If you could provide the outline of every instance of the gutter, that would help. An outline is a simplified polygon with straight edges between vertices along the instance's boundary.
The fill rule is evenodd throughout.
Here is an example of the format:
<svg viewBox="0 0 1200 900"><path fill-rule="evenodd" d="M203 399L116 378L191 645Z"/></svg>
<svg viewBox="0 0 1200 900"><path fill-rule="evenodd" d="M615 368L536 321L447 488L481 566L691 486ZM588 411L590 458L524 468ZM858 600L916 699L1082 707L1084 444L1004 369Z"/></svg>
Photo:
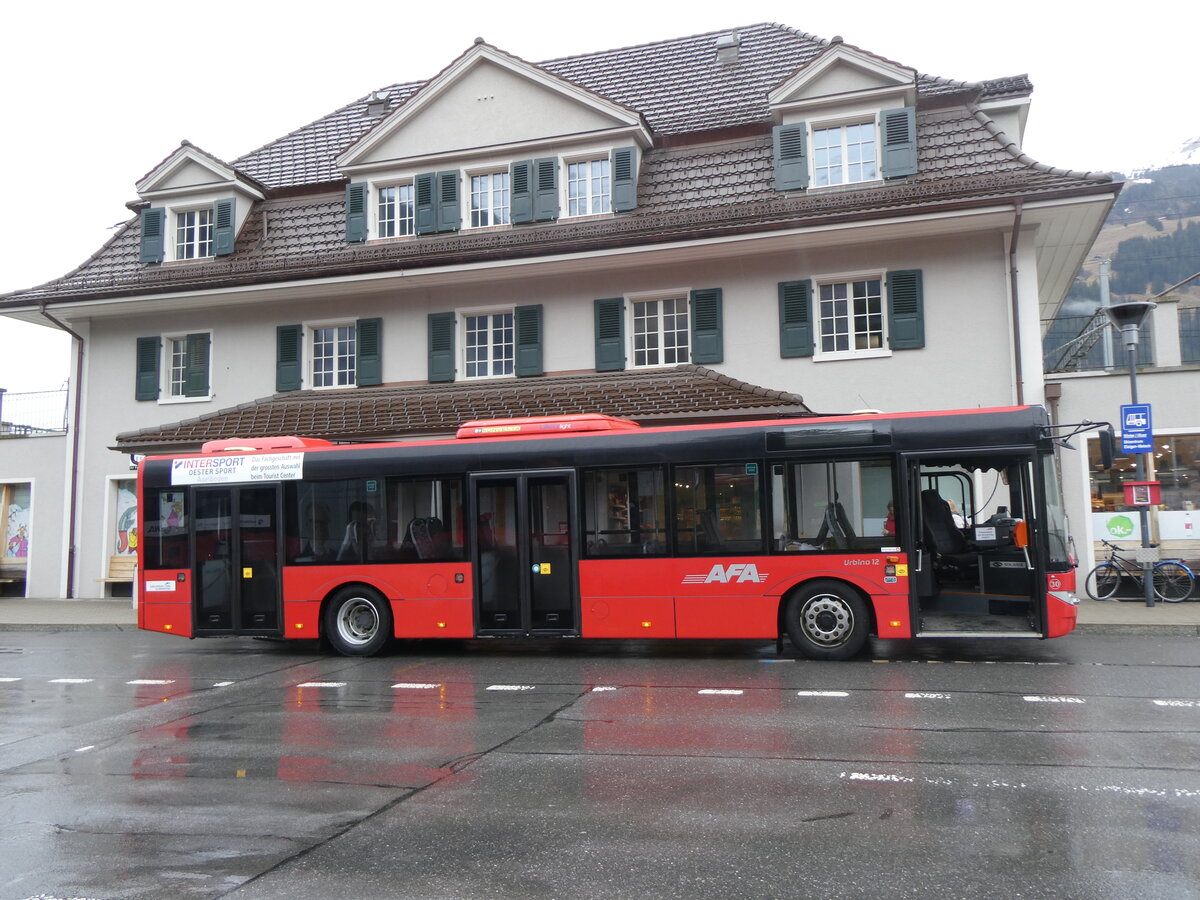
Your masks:
<svg viewBox="0 0 1200 900"><path fill-rule="evenodd" d="M42 301L39 305L40 314L74 339L76 346L76 366L74 384L74 399L70 468L66 594L67 599L74 597L76 565L76 531L78 511L78 496L82 383L85 341L83 337L46 310L46 302Z"/></svg>
<svg viewBox="0 0 1200 900"><path fill-rule="evenodd" d="M1023 201L1019 198L1014 200L1014 217L1009 254L1009 267L1014 349L1015 405L1020 406L1024 405L1024 396L1018 286L1017 252L1023 209Z"/></svg>

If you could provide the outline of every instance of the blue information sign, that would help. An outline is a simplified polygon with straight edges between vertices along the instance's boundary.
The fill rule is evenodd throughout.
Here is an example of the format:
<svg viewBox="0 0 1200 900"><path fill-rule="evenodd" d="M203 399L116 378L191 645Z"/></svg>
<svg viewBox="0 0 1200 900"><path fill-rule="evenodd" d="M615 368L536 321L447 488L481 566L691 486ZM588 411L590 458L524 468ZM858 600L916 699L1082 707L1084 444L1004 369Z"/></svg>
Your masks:
<svg viewBox="0 0 1200 900"><path fill-rule="evenodd" d="M1153 451L1151 404L1127 404L1121 406L1121 412L1122 452L1127 453L1144 453Z"/></svg>

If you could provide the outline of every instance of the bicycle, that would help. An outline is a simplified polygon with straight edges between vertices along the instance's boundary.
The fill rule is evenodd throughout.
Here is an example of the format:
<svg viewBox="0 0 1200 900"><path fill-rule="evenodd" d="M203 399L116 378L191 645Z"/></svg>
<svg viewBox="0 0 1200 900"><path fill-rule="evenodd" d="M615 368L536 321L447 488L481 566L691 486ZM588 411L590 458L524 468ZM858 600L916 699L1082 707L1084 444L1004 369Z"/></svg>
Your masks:
<svg viewBox="0 0 1200 900"><path fill-rule="evenodd" d="M1144 588L1144 581L1140 564L1120 555L1120 548L1102 539L1101 543L1110 549L1109 557L1090 571L1085 579L1085 590L1093 600L1107 600L1115 596L1123 577L1129 577L1141 592ZM1170 559L1157 562L1152 569L1152 585L1154 593L1161 600L1172 603L1184 600L1190 595L1196 578L1191 570L1180 560Z"/></svg>

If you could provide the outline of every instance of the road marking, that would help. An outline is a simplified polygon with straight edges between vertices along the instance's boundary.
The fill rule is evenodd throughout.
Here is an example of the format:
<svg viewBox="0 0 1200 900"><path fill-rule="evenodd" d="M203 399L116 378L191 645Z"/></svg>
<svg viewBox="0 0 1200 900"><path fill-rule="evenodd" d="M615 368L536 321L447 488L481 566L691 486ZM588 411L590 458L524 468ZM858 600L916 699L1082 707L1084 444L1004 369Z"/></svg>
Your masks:
<svg viewBox="0 0 1200 900"><path fill-rule="evenodd" d="M913 777L892 773L870 772L841 772L839 778L843 780L872 783L925 784L929 785L960 788L964 787L1009 790L1029 790L1037 787L1024 782L1007 782L999 779L974 780L949 778L942 776L926 777ZM1077 784L1066 786L1069 791L1093 794L1112 794L1134 798L1153 797L1168 799L1200 799L1200 790L1181 788L1171 789L1112 784L1093 786Z"/></svg>
<svg viewBox="0 0 1200 900"><path fill-rule="evenodd" d="M1158 706L1166 707L1193 708L1200 707L1200 701L1190 700L1168 699L1162 700L1153 700L1153 703Z"/></svg>
<svg viewBox="0 0 1200 900"><path fill-rule="evenodd" d="M48 683L55 684L82 684L94 682L94 679L88 678L60 678L58 679L53 679Z"/></svg>
<svg viewBox="0 0 1200 900"><path fill-rule="evenodd" d="M591 689L593 693L594 692L606 692L618 690L615 686L595 686Z"/></svg>
<svg viewBox="0 0 1200 900"><path fill-rule="evenodd" d="M1052 696L1028 695L1023 698L1026 702L1043 703L1072 704L1083 704L1087 701L1082 697L1065 696Z"/></svg>
<svg viewBox="0 0 1200 900"><path fill-rule="evenodd" d="M441 685L437 683L398 683L392 685L392 689L415 690L426 690L439 688Z"/></svg>
<svg viewBox="0 0 1200 900"><path fill-rule="evenodd" d="M942 699L946 700L951 699L950 695L945 693L929 692L908 692L904 695L906 699Z"/></svg>
<svg viewBox="0 0 1200 900"><path fill-rule="evenodd" d="M536 686L530 685L508 685L498 684L496 685L491 685L486 688L487 691L509 691L513 692L528 691L534 690Z"/></svg>
<svg viewBox="0 0 1200 900"><path fill-rule="evenodd" d="M215 682L212 686L215 688L231 686L236 682L230 681L223 681L221 682Z"/></svg>
<svg viewBox="0 0 1200 900"><path fill-rule="evenodd" d="M152 685L157 686L167 685L175 683L175 680L157 679L137 679L125 682L128 685L133 685L137 686L144 685L148 686Z"/></svg>
<svg viewBox="0 0 1200 900"><path fill-rule="evenodd" d="M745 692L740 689L701 689L696 693L703 695L741 695Z"/></svg>
<svg viewBox="0 0 1200 900"><path fill-rule="evenodd" d="M0 677L0 683L12 683L21 681L22 679L18 677Z"/></svg>
<svg viewBox="0 0 1200 900"><path fill-rule="evenodd" d="M807 690L797 691L797 696L806 697L848 697L850 692L844 691L835 691L831 690L823 691Z"/></svg>
<svg viewBox="0 0 1200 900"><path fill-rule="evenodd" d="M299 688L338 688L343 687L347 684L344 682L305 682L295 686Z"/></svg>
<svg viewBox="0 0 1200 900"><path fill-rule="evenodd" d="M76 749L75 752L80 753L85 752L89 750L94 749L95 745L86 745L88 746L81 747Z"/></svg>

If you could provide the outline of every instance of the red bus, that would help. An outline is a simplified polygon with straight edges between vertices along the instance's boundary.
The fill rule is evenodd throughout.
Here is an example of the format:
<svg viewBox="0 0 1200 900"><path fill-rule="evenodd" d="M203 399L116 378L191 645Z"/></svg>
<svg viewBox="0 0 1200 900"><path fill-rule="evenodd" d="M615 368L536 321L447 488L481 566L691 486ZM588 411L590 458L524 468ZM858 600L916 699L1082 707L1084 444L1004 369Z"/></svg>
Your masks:
<svg viewBox="0 0 1200 900"><path fill-rule="evenodd" d="M322 639L343 655L372 656L394 638L536 637L775 640L782 652L784 636L806 658L839 659L857 654L868 638L932 637L1049 638L1067 634L1075 625L1074 573L1049 421L1040 406L960 411L857 415L657 427L594 414L467 423L453 439L350 445L294 437L214 442L195 454L146 458L139 467L139 627L189 637L240 635Z"/></svg>

